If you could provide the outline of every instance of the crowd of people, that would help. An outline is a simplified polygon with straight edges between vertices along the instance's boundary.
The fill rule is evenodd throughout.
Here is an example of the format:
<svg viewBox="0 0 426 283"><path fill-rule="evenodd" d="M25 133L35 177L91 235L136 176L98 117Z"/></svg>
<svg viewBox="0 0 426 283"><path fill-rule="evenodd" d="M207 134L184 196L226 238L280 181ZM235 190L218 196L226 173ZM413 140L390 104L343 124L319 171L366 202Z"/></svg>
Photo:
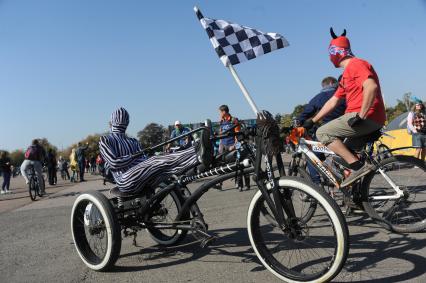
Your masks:
<svg viewBox="0 0 426 283"><path fill-rule="evenodd" d="M27 185L29 182L28 169L32 167L39 181L40 191L41 195L45 193L45 180L51 186L57 185L58 181L57 173L59 172L63 181L78 182L85 182L84 177L85 173L96 174L103 174L104 170L104 162L100 154L96 156L87 156L86 151L89 144L83 145L79 142L77 147L72 149L69 159L59 155L59 159L55 150L51 148L46 150L40 144L39 139L34 139L31 144L24 153L25 158L19 168L19 172L23 177ZM8 194L12 193L10 187L11 178L13 174L14 167L6 151L0 151L0 172L3 177L3 182L1 188L1 194ZM45 173L47 176L45 179Z"/></svg>

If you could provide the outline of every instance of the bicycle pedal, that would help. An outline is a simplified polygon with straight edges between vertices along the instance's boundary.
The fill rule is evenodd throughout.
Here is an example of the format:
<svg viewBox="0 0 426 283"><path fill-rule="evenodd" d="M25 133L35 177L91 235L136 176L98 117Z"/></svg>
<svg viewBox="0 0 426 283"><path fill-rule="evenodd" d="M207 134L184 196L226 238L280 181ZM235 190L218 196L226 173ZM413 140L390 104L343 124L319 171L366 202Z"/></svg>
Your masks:
<svg viewBox="0 0 426 283"><path fill-rule="evenodd" d="M205 248L207 247L215 241L216 241L217 237L215 236L209 236L202 240L200 244L201 248Z"/></svg>

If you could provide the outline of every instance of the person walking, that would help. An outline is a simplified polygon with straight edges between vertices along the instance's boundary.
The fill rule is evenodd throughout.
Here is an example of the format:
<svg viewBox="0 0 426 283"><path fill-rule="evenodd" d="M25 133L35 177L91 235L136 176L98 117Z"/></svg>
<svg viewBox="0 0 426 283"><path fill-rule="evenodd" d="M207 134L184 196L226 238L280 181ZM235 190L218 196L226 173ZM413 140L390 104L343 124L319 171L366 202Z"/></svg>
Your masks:
<svg viewBox="0 0 426 283"><path fill-rule="evenodd" d="M57 181L57 164L56 155L53 149L49 147L47 155L47 160L48 178L49 185L56 185Z"/></svg>
<svg viewBox="0 0 426 283"><path fill-rule="evenodd" d="M11 161L9 157L8 158L8 153L4 151L3 151L1 152L0 153L0 173L1 171L3 177L3 181L1 189L1 194L6 194L11 193L10 190L10 182L12 170L11 167Z"/></svg>
<svg viewBox="0 0 426 283"><path fill-rule="evenodd" d="M94 155L93 154L90 160L90 170L92 175L96 174L96 156Z"/></svg>
<svg viewBox="0 0 426 283"><path fill-rule="evenodd" d="M84 182L85 181L84 176L86 164L86 159L85 157L86 151L88 148L88 142L84 147L79 141L77 149L75 150L76 160L77 160L80 177L80 182Z"/></svg>
<svg viewBox="0 0 426 283"><path fill-rule="evenodd" d="M426 114L425 107L422 101L417 98L415 104L413 107L411 112L409 112L407 119L407 125L408 129L412 136L412 146L416 148L415 157L424 161L425 161L426 151Z"/></svg>
<svg viewBox="0 0 426 283"><path fill-rule="evenodd" d="M58 167L60 171L62 179L63 180L69 180L70 178L69 172L68 169L68 162L61 156L60 155L58 162Z"/></svg>
<svg viewBox="0 0 426 283"><path fill-rule="evenodd" d="M77 182L77 180L79 176L78 172L79 170L79 168L76 155L76 149L74 148L72 148L70 156L70 168L72 172L72 175L70 179L71 182Z"/></svg>

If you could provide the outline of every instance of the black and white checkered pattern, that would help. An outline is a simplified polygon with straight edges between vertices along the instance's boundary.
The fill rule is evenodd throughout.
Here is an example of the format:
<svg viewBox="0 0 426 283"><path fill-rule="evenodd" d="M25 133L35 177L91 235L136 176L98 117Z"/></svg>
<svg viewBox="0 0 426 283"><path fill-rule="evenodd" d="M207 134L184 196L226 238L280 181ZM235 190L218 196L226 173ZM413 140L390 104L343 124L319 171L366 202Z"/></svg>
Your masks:
<svg viewBox="0 0 426 283"><path fill-rule="evenodd" d="M217 20L204 17L198 8L194 7L197 16L207 33L212 44L216 52L225 66L229 64L235 65L245 61L253 59L275 50L289 46L288 42L284 37L277 33L264 33L252 28L236 24L223 20Z"/></svg>

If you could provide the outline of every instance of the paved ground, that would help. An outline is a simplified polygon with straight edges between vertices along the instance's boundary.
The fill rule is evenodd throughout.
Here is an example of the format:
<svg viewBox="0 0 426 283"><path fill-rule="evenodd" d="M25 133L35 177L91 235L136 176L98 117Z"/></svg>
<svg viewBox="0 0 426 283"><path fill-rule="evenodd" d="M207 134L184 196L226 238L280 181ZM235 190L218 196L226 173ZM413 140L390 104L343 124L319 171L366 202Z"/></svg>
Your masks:
<svg viewBox="0 0 426 283"><path fill-rule="evenodd" d="M144 231L137 238L138 247L132 246L130 238L123 239L121 255L114 272L102 273L94 272L85 267L75 251L70 234L70 212L73 201L80 193L92 190L107 190L96 177L89 177L89 182L74 185L61 183L57 188L47 188L48 196L34 202L30 201L22 181L12 179L15 194L0 197L0 282L167 282L279 282L260 265L251 248L245 228L247 208L254 190L241 193L232 188L231 183L223 184L227 190L221 191L214 190L206 194L204 199L199 203L213 232L221 237L211 248L201 249L198 244L191 244L191 236L181 247L166 249L156 246ZM334 282L426 282L425 268L426 264L426 237L424 233L402 235L392 234L371 222L364 216L348 218L351 236L351 252L344 270Z"/></svg>

